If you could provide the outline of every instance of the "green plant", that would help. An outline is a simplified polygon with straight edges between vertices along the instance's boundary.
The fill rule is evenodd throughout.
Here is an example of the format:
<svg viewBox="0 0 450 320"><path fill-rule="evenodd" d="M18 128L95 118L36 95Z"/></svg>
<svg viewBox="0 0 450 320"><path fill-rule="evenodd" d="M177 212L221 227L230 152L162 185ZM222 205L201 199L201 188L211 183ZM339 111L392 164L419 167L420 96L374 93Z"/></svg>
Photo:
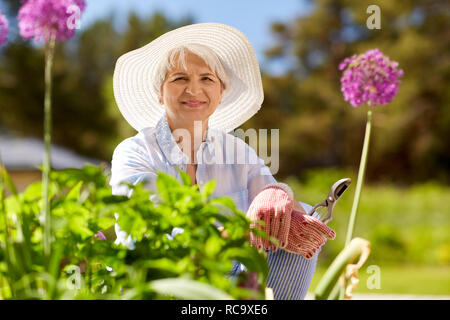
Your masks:
<svg viewBox="0 0 450 320"><path fill-rule="evenodd" d="M243 213L237 210L232 199L226 197L210 199L215 187L215 181L210 181L199 191L197 186L192 186L189 176L180 170L183 183L162 172L158 172L156 183L158 190L146 190L142 184L128 186L134 191L130 197L112 195L104 168L87 165L81 169L69 169L50 172L51 243L50 258L45 260L43 244L44 224L43 213L42 182L31 184L23 193L17 193L5 169L1 166L0 194L0 299L126 299L221 298L227 297L237 299L250 298L263 299L268 266L264 255L250 246L246 238L249 231L249 222ZM232 259L243 263L249 271L257 273L259 286L258 292L239 287L244 274L235 279L227 277L232 267ZM98 231L110 229L116 223L135 240L134 251L115 241L98 241L94 236ZM227 231L228 237L224 237L213 223L219 221ZM183 232L169 239L169 235L175 227L183 228ZM162 202L156 205L148 199L156 193ZM3 197L5 186L13 194L7 198ZM163 283L170 283L171 292L164 288ZM193 290L184 290L187 282Z"/></svg>
<svg viewBox="0 0 450 320"><path fill-rule="evenodd" d="M365 262L370 252L370 242L361 238L353 238L350 242L338 255L333 262L328 268L325 273L321 278L314 292L314 298L318 300L334 300L338 298L341 290L344 290L344 294L347 299L351 298L352 292L358 283L358 271ZM345 279L346 279L352 283L345 285ZM353 263L356 259L357 257L358 259L357 263Z"/></svg>

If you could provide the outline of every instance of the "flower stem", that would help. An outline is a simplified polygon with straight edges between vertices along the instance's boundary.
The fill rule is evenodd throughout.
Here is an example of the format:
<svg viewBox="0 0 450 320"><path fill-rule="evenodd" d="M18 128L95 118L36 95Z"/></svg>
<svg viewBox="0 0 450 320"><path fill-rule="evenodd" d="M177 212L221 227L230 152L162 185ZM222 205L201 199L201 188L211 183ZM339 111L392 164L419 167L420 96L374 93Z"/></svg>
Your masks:
<svg viewBox="0 0 450 320"><path fill-rule="evenodd" d="M369 105L369 109L367 114L367 118L366 129L363 147L360 164L357 181L356 189L352 207L347 233L345 245L346 246L351 242L352 236L356 218L356 214L358 209L361 191L366 167L370 138L371 129L372 111Z"/></svg>
<svg viewBox="0 0 450 320"><path fill-rule="evenodd" d="M368 151L369 146L371 129L372 113L371 107L369 102L369 108L367 114L367 118L366 129L361 158L357 181L356 189L353 202L346 238L345 247L349 244L352 239L353 231L356 219L356 214L358 209L362 186L363 181L366 167ZM345 288L347 285L347 280L344 276L344 286L340 288L339 300L342 300L344 298Z"/></svg>
<svg viewBox="0 0 450 320"><path fill-rule="evenodd" d="M45 89L44 112L44 137L45 149L42 180L43 193L42 200L43 198L44 223L44 254L47 259L50 255L51 247L51 217L50 210L49 187L49 177L51 156L51 129L52 117L51 110L52 74L53 57L55 44L55 35L52 35L46 47L45 60Z"/></svg>
<svg viewBox="0 0 450 320"><path fill-rule="evenodd" d="M338 290L336 288L336 283L339 283L339 279L342 273L345 273L346 268L348 264L353 263L353 260L359 255L366 251L370 249L370 244L367 240L360 238L355 238L351 243L342 250L335 259L322 277L315 290L314 291L314 295L316 300L332 299L334 300L337 295Z"/></svg>

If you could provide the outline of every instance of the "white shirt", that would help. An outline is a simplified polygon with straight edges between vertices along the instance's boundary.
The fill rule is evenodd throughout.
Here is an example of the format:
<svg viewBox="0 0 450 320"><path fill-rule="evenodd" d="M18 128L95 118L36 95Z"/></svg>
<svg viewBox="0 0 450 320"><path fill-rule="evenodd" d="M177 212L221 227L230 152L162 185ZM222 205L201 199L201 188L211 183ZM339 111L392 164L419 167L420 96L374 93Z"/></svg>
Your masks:
<svg viewBox="0 0 450 320"><path fill-rule="evenodd" d="M206 137L197 151L197 163L196 179L200 189L209 180L216 179L216 189L211 197L230 196L235 202L237 207L245 213L256 195L267 185L276 181L262 159L258 157L254 149L242 140L230 134L210 128L206 132ZM176 143L168 125L166 115L164 115L155 127L145 128L134 136L126 139L117 146L113 154L110 184L115 195L131 195L132 191L126 186L119 184L122 180L135 185L147 178L146 187L155 190L156 171L160 170L175 177L181 182L181 178L176 168L186 171L187 164L189 160Z"/></svg>
<svg viewBox="0 0 450 320"><path fill-rule="evenodd" d="M209 128L206 133L206 137L196 152L197 164L196 178L200 191L206 182L212 179L216 179L216 188L211 198L228 196L233 199L238 209L246 213L250 204L258 193L268 184L277 182L262 159L258 157L254 149L239 138L221 131ZM146 179L146 187L152 190L156 190L156 171L162 171L175 177L181 182L181 178L176 168L186 171L187 164L189 160L177 144L172 134L165 113L155 127L144 128L134 136L126 139L119 144L113 153L110 184L114 195L124 195L131 196L132 191L125 185L119 183L125 181L134 185ZM269 272L267 286L273 289L275 299L304 299L314 273L319 249L315 256L310 260L283 250L267 251L268 256ZM169 237L176 236L180 228L175 228ZM308 211L311 207L307 204L299 202ZM239 272L246 268L238 267Z"/></svg>

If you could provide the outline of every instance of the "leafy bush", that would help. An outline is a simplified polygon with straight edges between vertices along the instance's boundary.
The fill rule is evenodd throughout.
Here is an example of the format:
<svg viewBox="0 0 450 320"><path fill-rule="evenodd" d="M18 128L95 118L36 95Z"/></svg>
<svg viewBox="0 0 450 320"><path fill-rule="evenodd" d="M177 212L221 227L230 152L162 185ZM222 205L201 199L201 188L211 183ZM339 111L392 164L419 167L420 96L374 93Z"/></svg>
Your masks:
<svg viewBox="0 0 450 320"><path fill-rule="evenodd" d="M197 186L192 186L188 175L180 170L183 183L162 172L158 172L155 191L145 189L142 184L127 186L134 190L130 197L112 195L104 168L87 165L82 169L70 169L52 172L50 185L52 245L50 256L44 256L42 242L44 223L42 213L41 182L33 183L22 193L17 193L4 168L0 185L0 299L115 299L234 298L238 299L249 298L263 299L268 266L264 255L249 245L246 236L250 230L245 214L237 209L232 199L227 197L210 199L215 187L215 180L210 181L199 191ZM237 279L227 276L232 268L232 260L239 261L258 276L258 291L244 289L241 285L248 273L243 273ZM125 247L122 235L115 241L98 241L95 235L101 229L108 238L114 238L113 228L116 221L120 228L134 239L134 250ZM216 226L215 222L221 223L228 234L225 238ZM5 199L3 195L5 184L13 194ZM160 198L159 204L148 200L155 194ZM172 233L174 228L182 228L184 232L176 234Z"/></svg>

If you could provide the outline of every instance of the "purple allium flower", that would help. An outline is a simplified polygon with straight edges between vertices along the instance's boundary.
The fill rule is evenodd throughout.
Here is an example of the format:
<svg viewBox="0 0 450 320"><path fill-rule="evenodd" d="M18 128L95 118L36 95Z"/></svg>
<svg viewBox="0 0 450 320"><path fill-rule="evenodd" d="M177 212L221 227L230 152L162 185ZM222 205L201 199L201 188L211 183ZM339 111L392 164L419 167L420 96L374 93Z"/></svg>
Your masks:
<svg viewBox="0 0 450 320"><path fill-rule="evenodd" d="M9 31L9 26L8 21L4 15L3 15L0 10L0 45L4 44L7 40L7 36Z"/></svg>
<svg viewBox="0 0 450 320"><path fill-rule="evenodd" d="M53 33L56 41L64 41L69 39L74 36L75 30L74 19L78 18L77 13L71 10L74 5L79 14L83 11L86 5L84 0L27 0L19 10L18 19L19 23L20 35L26 39L34 38L35 42L43 40L48 42Z"/></svg>
<svg viewBox="0 0 450 320"><path fill-rule="evenodd" d="M399 62L392 61L380 51L377 49L367 50L364 54L357 55L344 59L339 66L339 70L345 70L341 78L341 90L346 101L350 102L354 108L366 103L372 106L387 104L394 98L398 91L400 82L398 78L403 77L403 70L397 68Z"/></svg>

